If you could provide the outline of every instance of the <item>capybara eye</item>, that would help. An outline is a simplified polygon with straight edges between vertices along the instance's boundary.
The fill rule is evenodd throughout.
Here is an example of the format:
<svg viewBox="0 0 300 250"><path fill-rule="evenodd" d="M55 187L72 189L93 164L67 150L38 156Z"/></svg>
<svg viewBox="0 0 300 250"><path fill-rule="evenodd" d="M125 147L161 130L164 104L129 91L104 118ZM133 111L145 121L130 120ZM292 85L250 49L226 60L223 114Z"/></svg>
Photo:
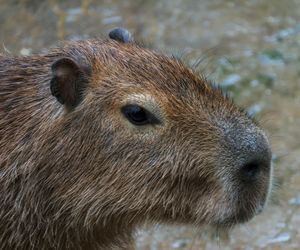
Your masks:
<svg viewBox="0 0 300 250"><path fill-rule="evenodd" d="M131 104L133 105L128 105L124 106L121 110L122 112L129 121L133 124L138 126L142 125L151 124L157 124L160 122L159 121L155 116L145 109L138 105Z"/></svg>

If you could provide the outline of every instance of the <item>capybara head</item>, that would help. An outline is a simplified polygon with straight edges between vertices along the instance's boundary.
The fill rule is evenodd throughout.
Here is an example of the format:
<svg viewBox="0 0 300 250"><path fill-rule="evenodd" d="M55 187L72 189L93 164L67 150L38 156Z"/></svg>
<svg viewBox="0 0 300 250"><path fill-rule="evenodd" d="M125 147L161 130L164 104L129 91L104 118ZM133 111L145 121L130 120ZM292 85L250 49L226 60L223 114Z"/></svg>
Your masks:
<svg viewBox="0 0 300 250"><path fill-rule="evenodd" d="M41 55L31 60L45 60L43 77L36 77L43 90L34 91L35 101L42 105L38 114L33 110L29 116L38 115L42 117L35 125L26 141L31 147L26 152L29 161L19 161L27 165L23 169L26 180L20 181L31 190L31 201L39 197L35 208L39 216L47 217L50 213L53 220L58 219L70 228L80 225L89 229L101 225L113 228L112 223L138 224L148 221L167 223L207 224L221 226L230 226L250 219L263 208L268 196L271 180L271 153L269 144L265 134L256 123L242 110L234 105L219 89L212 87L205 78L197 75L179 60L154 52L135 43L130 35L121 28L110 33L110 40L93 40L69 42L45 55ZM40 203L43 204L44 212L38 212ZM32 105L32 109L37 109L36 105ZM36 140L30 145L29 140Z"/></svg>

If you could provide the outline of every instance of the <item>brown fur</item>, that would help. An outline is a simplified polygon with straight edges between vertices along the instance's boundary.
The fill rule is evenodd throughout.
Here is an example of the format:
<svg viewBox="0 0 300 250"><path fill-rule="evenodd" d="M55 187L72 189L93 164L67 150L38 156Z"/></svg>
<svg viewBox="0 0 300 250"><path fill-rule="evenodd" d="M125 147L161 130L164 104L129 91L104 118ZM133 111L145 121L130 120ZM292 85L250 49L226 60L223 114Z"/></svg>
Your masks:
<svg viewBox="0 0 300 250"><path fill-rule="evenodd" d="M23 57L0 56L0 249L133 249L133 233L136 228L146 222L224 225L228 226L250 219L258 207L266 201L270 180L270 169L264 170L255 185L247 187L239 181L235 171L240 152L224 138L236 137L238 142L251 141L250 137L260 137L267 146L265 135L252 121L218 90L211 87L204 78L198 77L180 61L161 55L132 43L126 44L114 41L90 40L68 43L45 54ZM67 108L56 100L51 94L49 85L52 77L51 66L55 61L64 57L71 58L88 71L88 86L84 89L82 101L73 109ZM141 105L154 106L162 120L162 125L136 127L128 122L119 109L128 102L137 102ZM237 136L229 131L239 131Z"/></svg>

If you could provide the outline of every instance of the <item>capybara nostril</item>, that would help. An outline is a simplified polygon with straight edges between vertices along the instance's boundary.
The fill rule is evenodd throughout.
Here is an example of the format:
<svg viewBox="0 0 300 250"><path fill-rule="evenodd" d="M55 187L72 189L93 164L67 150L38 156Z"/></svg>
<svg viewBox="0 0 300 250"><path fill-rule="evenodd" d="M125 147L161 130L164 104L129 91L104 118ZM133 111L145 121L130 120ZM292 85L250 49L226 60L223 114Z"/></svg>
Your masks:
<svg viewBox="0 0 300 250"><path fill-rule="evenodd" d="M257 176L260 171L263 164L259 161L258 160L255 160L248 162L243 165L242 166L240 170L242 179L246 181L251 181L255 180Z"/></svg>

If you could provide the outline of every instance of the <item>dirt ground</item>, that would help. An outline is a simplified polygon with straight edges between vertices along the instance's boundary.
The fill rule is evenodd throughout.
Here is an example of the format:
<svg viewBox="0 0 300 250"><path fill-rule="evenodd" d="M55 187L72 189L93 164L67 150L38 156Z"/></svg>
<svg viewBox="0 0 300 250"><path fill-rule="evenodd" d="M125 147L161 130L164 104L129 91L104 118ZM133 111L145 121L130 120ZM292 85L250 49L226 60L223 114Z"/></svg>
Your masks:
<svg viewBox="0 0 300 250"><path fill-rule="evenodd" d="M229 234L213 232L205 227L201 230L189 227L173 226L162 226L148 227L140 231L137 236L137 248L141 250L155 250L178 249L186 250L207 249L300 249L300 79L300 0L294 0L250 0L246 1L204 0L128 1L120 1L106 0L102 1L90 0L60 1L16 0L12 1L0 0L0 32L1 52L26 55L40 51L44 48L55 45L59 39L78 39L99 36L105 36L110 29L117 26L124 26L134 33L137 40L142 40L146 45L167 53L183 55L186 61L191 64L200 59L198 71L227 90L237 103L247 108L249 112L257 118L268 132L274 153L273 160L275 171L275 178L272 198L266 210L250 222L237 227Z"/></svg>

